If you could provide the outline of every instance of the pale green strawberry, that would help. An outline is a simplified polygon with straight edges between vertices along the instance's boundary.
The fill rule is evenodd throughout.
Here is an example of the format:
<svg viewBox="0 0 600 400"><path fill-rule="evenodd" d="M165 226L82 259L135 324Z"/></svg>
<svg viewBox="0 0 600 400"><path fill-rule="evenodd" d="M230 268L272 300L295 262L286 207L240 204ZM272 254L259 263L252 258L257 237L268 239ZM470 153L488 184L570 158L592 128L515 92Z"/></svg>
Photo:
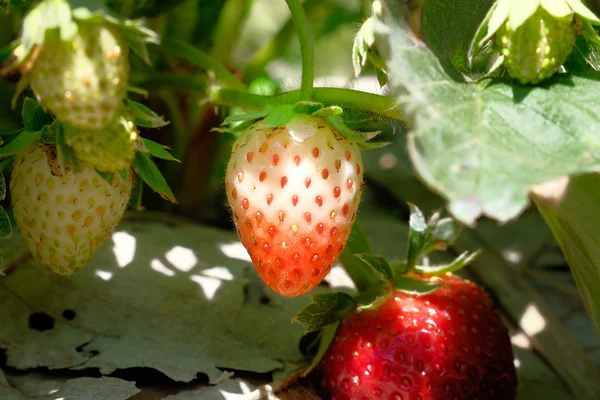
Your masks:
<svg viewBox="0 0 600 400"><path fill-rule="evenodd" d="M120 174L115 174L111 184L91 169L85 168L80 172L75 172L67 168L60 168L57 160L55 147L36 144L16 156L10 187L14 217L31 252L41 265L53 272L62 275L69 275L83 268L98 250L110 237L113 230L119 222L127 206L132 187L132 182L121 178Z"/></svg>
<svg viewBox="0 0 600 400"><path fill-rule="evenodd" d="M517 29L513 30L509 19L505 22L496 34L496 42L504 59L504 63L510 76L525 84L529 83L534 84L553 75L566 60L572 51L576 38L576 31L573 13L563 18L558 18L548 13L544 8L540 7L537 11L520 25Z"/></svg>
<svg viewBox="0 0 600 400"><path fill-rule="evenodd" d="M66 142L73 148L76 157L90 168L105 172L116 172L129 168L135 155L137 141L139 137L136 125L129 117L121 116L104 129L98 131L92 130L76 130Z"/></svg>
<svg viewBox="0 0 600 400"><path fill-rule="evenodd" d="M77 22L78 31L71 41L62 41L57 30L48 31L43 44L31 70L31 86L42 104L61 121L81 129L101 129L114 119L121 106L126 94L129 72L128 48L118 33L106 25L85 21Z"/></svg>

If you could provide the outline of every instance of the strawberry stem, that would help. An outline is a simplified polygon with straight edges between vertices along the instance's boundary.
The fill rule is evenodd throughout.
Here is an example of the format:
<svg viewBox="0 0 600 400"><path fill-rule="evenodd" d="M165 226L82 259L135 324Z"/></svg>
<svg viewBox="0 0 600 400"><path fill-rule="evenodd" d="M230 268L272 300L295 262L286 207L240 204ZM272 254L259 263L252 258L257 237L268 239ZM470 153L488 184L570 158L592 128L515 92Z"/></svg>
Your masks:
<svg viewBox="0 0 600 400"><path fill-rule="evenodd" d="M300 44L302 60L302 77L300 93L300 100L311 101L312 97L314 77L314 64L313 41L312 33L310 25L307 19L303 8L299 1L300 0L285 0L290 10L297 32Z"/></svg>
<svg viewBox="0 0 600 400"><path fill-rule="evenodd" d="M375 114L392 119L405 122L406 120L393 98L385 96L350 89L336 88L313 88L312 100L326 105L337 105L344 108L351 108L357 110ZM300 91L296 90L287 92L274 96L268 96L252 94L244 91L217 88L212 91L210 100L215 104L245 108L255 109L259 109L274 105L289 104L294 104L299 101L301 96Z"/></svg>

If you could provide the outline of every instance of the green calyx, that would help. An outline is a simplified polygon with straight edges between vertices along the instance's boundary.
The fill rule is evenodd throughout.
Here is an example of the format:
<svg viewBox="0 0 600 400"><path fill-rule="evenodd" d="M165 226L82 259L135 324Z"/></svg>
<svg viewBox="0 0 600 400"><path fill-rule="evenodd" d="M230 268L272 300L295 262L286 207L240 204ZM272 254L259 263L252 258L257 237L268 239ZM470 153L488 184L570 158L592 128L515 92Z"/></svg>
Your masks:
<svg viewBox="0 0 600 400"><path fill-rule="evenodd" d="M93 130L80 130L66 129L65 137L68 145L72 148L77 159L85 164L89 167L104 172L115 172L127 169L131 166L136 150L136 144L139 138L137 127L131 119L125 116L121 116L104 130L95 131Z"/></svg>
<svg viewBox="0 0 600 400"><path fill-rule="evenodd" d="M499 0L494 4L481 24L472 44L469 54L470 61L491 42L491 49L498 51L503 58L503 62L510 76L525 84L535 84L553 75L564 63L572 51L578 34L582 34L587 40L600 41L592 25L600 25L600 20L578 0L534 0L523 2L517 2L510 0Z"/></svg>
<svg viewBox="0 0 600 400"><path fill-rule="evenodd" d="M370 149L384 147L389 143L373 142L368 142L378 136L380 132L358 132L353 130L347 126L341 117L343 109L337 105L327 106L320 103L303 101L294 104L285 104L268 107L260 111L244 114L232 115L225 119L223 125L230 125L230 128L220 130L236 134L243 131L259 120L267 127L285 127L297 126L298 121L309 121L319 119L326 121L342 136L349 141L358 144L361 148Z"/></svg>
<svg viewBox="0 0 600 400"><path fill-rule="evenodd" d="M46 32L57 30L61 41L70 42L79 32L79 22L84 21L101 24L107 24L117 29L128 43L134 52L140 56L143 60L150 63L145 43L159 43L157 34L146 28L138 21L125 20L115 17L106 9L101 1L95 0L85 2L85 5L77 6L78 1L58 0L44 0L34 7L27 15L24 20L21 36L10 46L14 47L12 58L1 68L0 73L7 74L19 68L22 73L27 73L31 68L39 51L46 43Z"/></svg>

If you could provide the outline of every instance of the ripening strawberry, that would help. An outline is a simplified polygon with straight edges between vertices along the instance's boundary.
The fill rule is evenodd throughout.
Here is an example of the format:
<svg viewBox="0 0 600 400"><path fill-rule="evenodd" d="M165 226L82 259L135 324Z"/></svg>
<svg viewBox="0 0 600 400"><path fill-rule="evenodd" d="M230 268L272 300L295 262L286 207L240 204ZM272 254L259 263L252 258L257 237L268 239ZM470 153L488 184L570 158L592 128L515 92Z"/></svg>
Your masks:
<svg viewBox="0 0 600 400"><path fill-rule="evenodd" d="M114 119L126 95L129 71L128 48L118 33L110 27L96 23L82 21L77 24L79 30L71 41L62 41L57 30L49 31L31 70L31 86L43 106L56 115L57 119L80 129L101 129Z"/></svg>
<svg viewBox="0 0 600 400"><path fill-rule="evenodd" d="M86 164L90 168L105 172L115 172L124 170L130 167L136 152L136 144L139 138L137 128L134 122L126 116L122 116L114 121L104 129L98 131L90 130L76 130L67 141L67 142L73 149L78 159Z"/></svg>
<svg viewBox="0 0 600 400"><path fill-rule="evenodd" d="M354 221L362 192L363 180L361 155L358 146L345 139L324 120L310 117L297 117L285 127L271 128L259 123L244 132L234 145L232 155L227 168L226 183L227 196L233 212L234 221L243 244L247 249L260 276L271 289L283 296L296 296L308 292L321 282L328 273L344 247Z"/></svg>
<svg viewBox="0 0 600 400"><path fill-rule="evenodd" d="M80 172L59 168L55 147L35 144L16 156L10 187L14 217L30 250L42 266L60 275L69 275L83 268L96 252L110 237L111 233L120 220L127 206L132 187L131 180L123 180L119 174L115 174L112 183L108 182L91 169L85 168Z"/></svg>
<svg viewBox="0 0 600 400"><path fill-rule="evenodd" d="M575 19L573 13L563 18L557 18L541 7L516 29L512 29L510 21L506 21L496 34L496 42L504 59L504 63L510 76L525 84L529 83L534 84L553 75L566 60L572 51L576 38L576 32Z"/></svg>
<svg viewBox="0 0 600 400"><path fill-rule="evenodd" d="M517 381L511 344L507 329L486 294L475 284L451 275L440 278L430 278L445 285L432 294L420 297L397 292L383 305L376 309L353 314L339 325L335 338L320 364L323 385L335 400L348 400L352 399L371 400L387 399L396 400L449 400L458 399L515 400Z"/></svg>

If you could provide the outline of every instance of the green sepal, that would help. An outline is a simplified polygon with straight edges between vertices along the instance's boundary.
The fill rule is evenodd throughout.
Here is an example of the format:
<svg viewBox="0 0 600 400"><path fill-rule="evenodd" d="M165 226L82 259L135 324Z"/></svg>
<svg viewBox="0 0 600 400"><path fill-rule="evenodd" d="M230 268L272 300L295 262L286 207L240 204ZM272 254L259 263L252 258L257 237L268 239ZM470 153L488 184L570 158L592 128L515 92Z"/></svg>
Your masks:
<svg viewBox="0 0 600 400"><path fill-rule="evenodd" d="M48 145L56 145L56 133L57 127L59 123L57 119L50 125L46 125L42 127L40 136L39 140L41 144Z"/></svg>
<svg viewBox="0 0 600 400"><path fill-rule="evenodd" d="M0 207L0 239L7 239L11 237L12 235L12 225L10 219L10 218L7 213L1 205Z"/></svg>
<svg viewBox="0 0 600 400"><path fill-rule="evenodd" d="M226 133L228 133L236 136L240 133L250 128L255 124L255 120L247 120L228 128L220 127L216 127L211 129L211 132Z"/></svg>
<svg viewBox="0 0 600 400"><path fill-rule="evenodd" d="M351 142L358 143L365 142L373 139L378 136L382 132L358 132L353 130L347 126L339 115L333 115L325 118L341 135Z"/></svg>
<svg viewBox="0 0 600 400"><path fill-rule="evenodd" d="M110 10L105 7L103 2L91 0L92 6L90 4L90 0L85 0L84 4L80 7L73 7L73 17L80 20L94 21L101 23L105 22L111 24L120 31L126 41L133 52L137 55L147 64L151 64L147 47L147 43L160 44L160 39L157 33L143 25L140 20L121 19L113 15Z"/></svg>
<svg viewBox="0 0 600 400"><path fill-rule="evenodd" d="M134 93L142 96L146 98L149 96L149 91L145 89L135 86L128 85L127 87L127 91L130 93Z"/></svg>
<svg viewBox="0 0 600 400"><path fill-rule="evenodd" d="M133 164L134 169L144 182L165 199L173 203L177 202L174 195L164 177L156 165L148 154L143 152L136 152Z"/></svg>
<svg viewBox="0 0 600 400"><path fill-rule="evenodd" d="M165 126L170 124L160 116L150 109L144 105L133 100L127 99L126 102L127 111L129 112L134 119L137 126L148 128L157 128Z"/></svg>
<svg viewBox="0 0 600 400"><path fill-rule="evenodd" d="M421 273L428 275L436 276L443 275L447 273L452 273L460 270L468 265L474 261L481 253L480 249L478 251L471 253L465 251L450 263L445 265L435 266L424 266L416 265L415 270Z"/></svg>
<svg viewBox="0 0 600 400"><path fill-rule="evenodd" d="M67 140L66 135L69 134L70 130L69 128L59 123L57 123L55 127L55 138L57 154L58 163L62 173L65 173L67 165L76 171L80 170L82 167L72 148L67 144Z"/></svg>
<svg viewBox="0 0 600 400"><path fill-rule="evenodd" d="M95 172L104 180L108 183L112 185L115 173L113 172L109 172L97 170Z"/></svg>
<svg viewBox="0 0 600 400"><path fill-rule="evenodd" d="M32 132L39 131L45 126L52 123L52 117L46 112L43 109L33 98L27 97L24 101L22 112L22 116L25 130Z"/></svg>
<svg viewBox="0 0 600 400"><path fill-rule="evenodd" d="M262 121L265 126L270 127L279 127L284 126L294 118L297 114L294 110L295 105L286 104L272 108Z"/></svg>
<svg viewBox="0 0 600 400"><path fill-rule="evenodd" d="M12 140L10 142L6 143L0 147L0 157L6 157L14 155L26 149L41 136L41 131L33 132L23 131Z"/></svg>
<svg viewBox="0 0 600 400"><path fill-rule="evenodd" d="M334 106L324 107L319 109L311 114L312 116L325 118L333 116L340 115L343 113L343 109L341 107L333 105Z"/></svg>
<svg viewBox="0 0 600 400"><path fill-rule="evenodd" d="M326 353L329 347L335 338L336 333L339 325L342 321L337 321L324 327L319 333L319 346L317 352L313 358L309 367L304 371L302 375L303 377L307 376L310 372L316 368Z"/></svg>
<svg viewBox="0 0 600 400"><path fill-rule="evenodd" d="M249 121L253 122L257 120L261 119L267 116L271 112L270 108L254 112L240 114L236 114L230 115L224 119L223 125L228 125L237 122L245 122Z"/></svg>
<svg viewBox="0 0 600 400"><path fill-rule="evenodd" d="M356 300L350 294L343 292L336 292L334 293L317 294L312 296L312 302L299 311L294 317L295 320L303 325L307 333L319 330L326 326L345 319L348 315L356 309Z"/></svg>
<svg viewBox="0 0 600 400"><path fill-rule="evenodd" d="M376 256L369 254L364 253L362 254L355 254L355 256L372 269L382 276L380 278L390 281L393 279L393 271L389 263L384 257Z"/></svg>
<svg viewBox="0 0 600 400"><path fill-rule="evenodd" d="M306 101L302 101L293 105L292 109L295 114L300 115L314 115L324 108L323 104L315 102Z"/></svg>
<svg viewBox="0 0 600 400"><path fill-rule="evenodd" d="M392 144L392 142L358 142L357 144L361 149L368 150L372 150L384 148Z"/></svg>
<svg viewBox="0 0 600 400"><path fill-rule="evenodd" d="M67 0L47 0L40 3L28 13L23 22L21 37L18 39L20 43L18 47L13 51L14 59L5 69L6 72L11 71L18 67L31 53L34 47L43 45L47 31L57 29L61 39L67 41L73 38L78 29L76 23L73 21L72 10Z"/></svg>
<svg viewBox="0 0 600 400"><path fill-rule="evenodd" d="M428 225L424 216L418 207L412 204L409 204L410 208L409 227L409 233L407 253L406 270L401 272L409 272L416 266L418 258L419 258L426 246L428 237Z"/></svg>
<svg viewBox="0 0 600 400"><path fill-rule="evenodd" d="M410 295L417 296L421 296L430 294L434 292L442 286L442 285L434 283L413 279L401 275L397 275L395 279L394 285L395 289L403 293Z"/></svg>
<svg viewBox="0 0 600 400"><path fill-rule="evenodd" d="M376 309L385 303L393 294L393 286L391 281L381 279L368 290L357 295L356 300L358 304L357 309L358 312Z"/></svg>
<svg viewBox="0 0 600 400"><path fill-rule="evenodd" d="M141 140L142 145L142 149L139 151L147 152L150 156L170 161L182 162L176 158L170 153L170 149L168 146L160 144L148 139L144 138Z"/></svg>

